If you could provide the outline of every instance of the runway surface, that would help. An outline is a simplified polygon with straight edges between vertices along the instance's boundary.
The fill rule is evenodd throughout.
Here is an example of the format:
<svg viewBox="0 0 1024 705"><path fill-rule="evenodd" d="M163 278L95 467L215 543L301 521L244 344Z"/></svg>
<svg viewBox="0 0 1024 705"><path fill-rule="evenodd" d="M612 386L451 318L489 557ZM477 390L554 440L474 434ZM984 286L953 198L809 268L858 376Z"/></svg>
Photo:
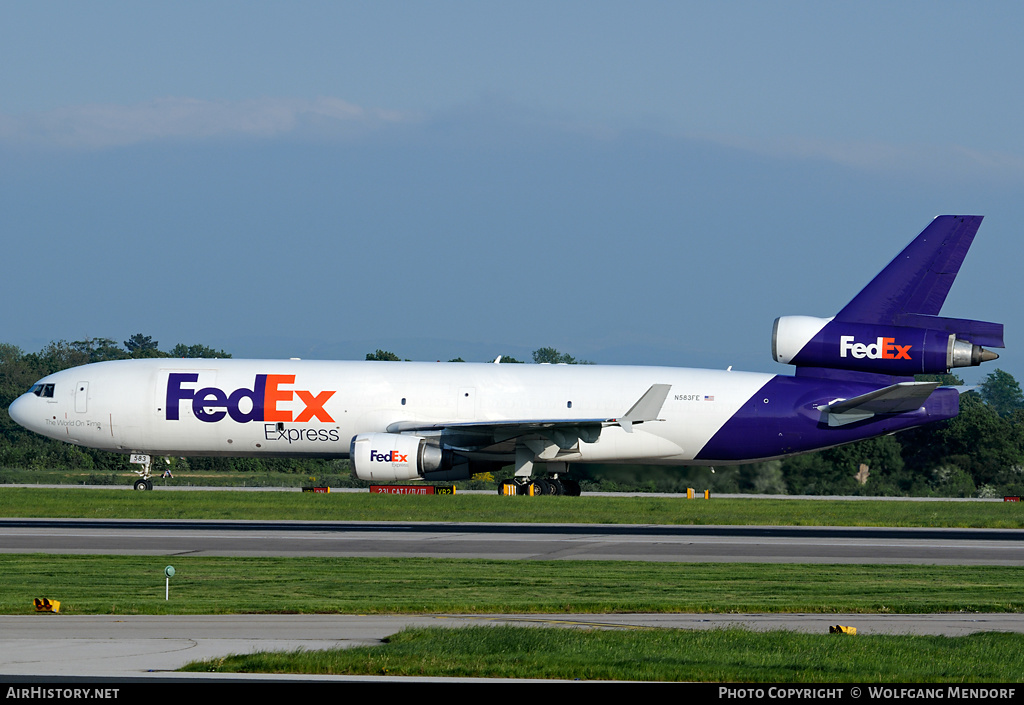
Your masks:
<svg viewBox="0 0 1024 705"><path fill-rule="evenodd" d="M45 553L244 556L417 556L527 560L609 560L907 564L1024 565L1024 530L905 529L794 527L671 527L661 526L414 523L0 519L0 553ZM0 677L180 678L170 672L190 661L263 649L315 649L375 643L409 625L517 624L627 628L669 627L700 629L734 624L754 629L786 629L825 633L834 623L857 627L859 633L965 634L975 631L1024 631L1024 615L663 615L434 615L382 616L298 615L181 616L88 616L36 615L0 616Z"/></svg>
<svg viewBox="0 0 1024 705"><path fill-rule="evenodd" d="M765 562L983 565L1024 565L1024 530L813 527L765 527L362 522L214 521L0 519L0 553L43 553L242 556L326 556L488 558L519 560L633 560L675 562Z"/></svg>
<svg viewBox="0 0 1024 705"><path fill-rule="evenodd" d="M79 616L57 615L0 616L0 682L4 676L88 676L108 679L127 677L165 678L190 661L261 650L322 649L375 644L408 626L522 625L622 629L667 628L700 629L733 626L762 630L780 629L827 634L830 625L856 626L859 634L937 634L953 636L980 631L1003 631L1024 632L1024 614L922 615L857 615L783 614L768 615L632 614L628 615L406 615L389 616L334 615L135 616ZM177 674L182 678L194 678L196 674Z"/></svg>

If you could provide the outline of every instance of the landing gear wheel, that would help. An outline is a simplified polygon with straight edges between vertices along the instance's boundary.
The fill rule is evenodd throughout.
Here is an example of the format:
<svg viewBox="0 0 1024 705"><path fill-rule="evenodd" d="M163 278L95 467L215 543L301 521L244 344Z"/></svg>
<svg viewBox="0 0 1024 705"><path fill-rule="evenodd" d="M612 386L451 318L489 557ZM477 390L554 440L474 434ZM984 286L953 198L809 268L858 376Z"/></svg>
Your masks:
<svg viewBox="0 0 1024 705"><path fill-rule="evenodd" d="M552 495L556 494L557 490L556 486L546 479L538 479L533 481L533 495Z"/></svg>
<svg viewBox="0 0 1024 705"><path fill-rule="evenodd" d="M499 495L507 496L516 495L549 495L580 496L580 486L578 482L567 478L553 477L532 480L525 478L516 478L502 481L498 484L497 491Z"/></svg>
<svg viewBox="0 0 1024 705"><path fill-rule="evenodd" d="M552 496L562 495L564 492L561 482L556 478L548 477L546 480L548 487L545 493Z"/></svg>
<svg viewBox="0 0 1024 705"><path fill-rule="evenodd" d="M153 489L152 482L148 480L142 479L137 479L134 484L134 489L137 491L144 491Z"/></svg>
<svg viewBox="0 0 1024 705"><path fill-rule="evenodd" d="M573 480L567 479L560 479L564 492L565 496L575 496L577 497L581 495L581 489L579 483Z"/></svg>

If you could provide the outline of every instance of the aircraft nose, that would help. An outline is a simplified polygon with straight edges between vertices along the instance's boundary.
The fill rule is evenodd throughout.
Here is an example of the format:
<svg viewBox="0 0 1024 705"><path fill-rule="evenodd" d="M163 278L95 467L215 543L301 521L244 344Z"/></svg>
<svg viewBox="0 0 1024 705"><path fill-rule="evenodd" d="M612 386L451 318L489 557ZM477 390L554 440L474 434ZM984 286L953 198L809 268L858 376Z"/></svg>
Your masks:
<svg viewBox="0 0 1024 705"><path fill-rule="evenodd" d="M30 412L29 407L32 400L25 398L32 395L25 394L14 400L9 407L8 411L11 419L24 428L31 430L29 423L29 418Z"/></svg>

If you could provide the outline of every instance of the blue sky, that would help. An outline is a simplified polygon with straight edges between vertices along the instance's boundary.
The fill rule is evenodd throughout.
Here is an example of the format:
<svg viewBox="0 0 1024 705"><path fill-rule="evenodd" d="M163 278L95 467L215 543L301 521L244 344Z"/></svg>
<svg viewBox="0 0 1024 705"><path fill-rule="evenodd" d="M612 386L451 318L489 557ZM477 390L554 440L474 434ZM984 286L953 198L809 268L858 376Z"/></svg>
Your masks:
<svg viewBox="0 0 1024 705"><path fill-rule="evenodd" d="M787 371L770 357L771 322L780 314L832 315L938 213L982 214L987 217L942 313L1005 323L1007 348L997 364L1023 380L1018 225L1024 221L1024 134L1021 130L1024 9L1013 3L360 2L0 3L0 207L8 265L0 289L7 302L0 339L36 351L51 340L150 334L166 349L179 342L205 344L247 357L359 358L380 346L414 359L520 357L547 345L593 361ZM979 382L985 370L968 370L965 379Z"/></svg>

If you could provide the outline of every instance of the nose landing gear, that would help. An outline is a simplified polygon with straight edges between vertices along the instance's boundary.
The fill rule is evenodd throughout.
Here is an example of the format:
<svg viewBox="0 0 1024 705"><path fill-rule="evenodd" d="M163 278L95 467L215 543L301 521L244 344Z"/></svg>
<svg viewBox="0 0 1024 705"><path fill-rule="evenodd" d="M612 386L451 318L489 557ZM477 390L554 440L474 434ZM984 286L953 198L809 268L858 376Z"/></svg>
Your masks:
<svg viewBox="0 0 1024 705"><path fill-rule="evenodd" d="M139 491L153 490L153 484L151 480L151 470L152 460L150 455L133 453L130 457L130 462L134 465L141 466L141 469L132 470L141 477L133 483L134 490Z"/></svg>

